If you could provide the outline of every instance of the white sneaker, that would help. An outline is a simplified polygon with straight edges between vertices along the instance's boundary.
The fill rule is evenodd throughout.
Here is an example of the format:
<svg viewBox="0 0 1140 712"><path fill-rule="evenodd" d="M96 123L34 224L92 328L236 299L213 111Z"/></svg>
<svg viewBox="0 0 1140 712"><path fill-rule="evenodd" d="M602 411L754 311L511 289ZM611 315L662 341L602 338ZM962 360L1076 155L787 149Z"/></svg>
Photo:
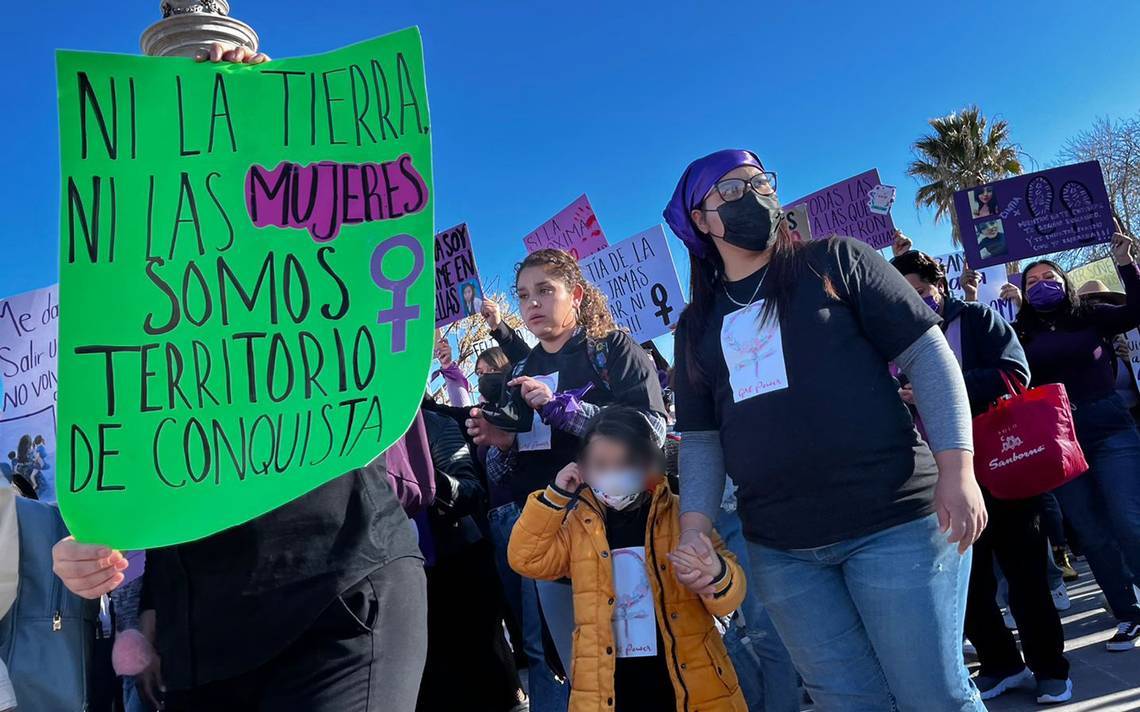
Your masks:
<svg viewBox="0 0 1140 712"><path fill-rule="evenodd" d="M1073 684L1071 679L1064 680L1038 680L1036 691L1036 699L1038 703L1044 705L1061 703L1071 700L1073 695Z"/></svg>
<svg viewBox="0 0 1140 712"><path fill-rule="evenodd" d="M982 700L991 700L1003 694L1009 690L1028 686L1034 680L1033 673L1024 667L1021 671L1007 677L1002 678L979 675L972 678Z"/></svg>
<svg viewBox="0 0 1140 712"><path fill-rule="evenodd" d="M1066 586L1063 584L1056 589L1052 591L1052 595L1054 606L1057 611L1066 611L1070 609L1072 604L1068 594Z"/></svg>

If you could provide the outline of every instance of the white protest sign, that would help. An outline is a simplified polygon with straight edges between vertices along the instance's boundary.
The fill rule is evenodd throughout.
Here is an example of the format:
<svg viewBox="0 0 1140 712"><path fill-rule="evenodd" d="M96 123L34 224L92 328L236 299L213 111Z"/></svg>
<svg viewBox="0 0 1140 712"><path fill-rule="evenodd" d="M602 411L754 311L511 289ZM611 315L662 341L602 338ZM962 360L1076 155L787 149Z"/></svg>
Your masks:
<svg viewBox="0 0 1140 712"><path fill-rule="evenodd" d="M628 328L635 341L643 342L670 332L670 327L675 325L685 304L682 289L671 257L663 228L657 225L581 260L580 266L587 279L606 294L611 312L619 325Z"/></svg>
<svg viewBox="0 0 1140 712"><path fill-rule="evenodd" d="M1004 264L980 269L979 271L979 285L977 301L994 309L1008 322L1012 322L1017 314L1017 307L1011 302L1000 297L1001 287L1009 281ZM963 251L934 257L944 267L950 292L959 299L964 299L964 292L961 286L961 276L964 270L965 259Z"/></svg>
<svg viewBox="0 0 1140 712"><path fill-rule="evenodd" d="M0 300L0 368L4 385L0 418L0 469L9 481L16 474L22 475L37 491L39 499L55 503L56 412L59 298L57 284Z"/></svg>

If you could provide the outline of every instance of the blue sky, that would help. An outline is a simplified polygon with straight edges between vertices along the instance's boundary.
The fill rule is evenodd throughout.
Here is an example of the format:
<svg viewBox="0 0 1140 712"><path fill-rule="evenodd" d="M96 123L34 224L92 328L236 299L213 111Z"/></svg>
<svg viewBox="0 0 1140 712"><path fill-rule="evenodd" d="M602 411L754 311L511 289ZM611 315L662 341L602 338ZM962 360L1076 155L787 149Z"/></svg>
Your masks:
<svg viewBox="0 0 1140 712"><path fill-rule="evenodd" d="M362 2L343 0L232 0L233 14L256 27L266 52L278 57L321 52L407 26L420 25L424 37L435 162L437 227L469 222L481 274L511 279L511 266L523 255L521 237L585 191L612 243L656 223L686 162L720 147L752 147L779 176L779 194L787 201L872 167L899 190L894 219L925 251L949 250L948 226L913 208L914 182L904 174L912 140L926 129L926 120L972 103L1011 122L1014 139L1040 164L1049 164L1066 138L1084 129L1099 115L1122 116L1140 110L1140 55L1133 50L1140 21L1140 2L1093 2L1078 13L1071 3L761 2L734 3L624 2ZM42 286L57 279L58 161L53 50L63 48L134 53L142 30L158 17L159 0L131 0L120 3L17 3L5 11L10 27L23 27L6 43L8 103L1 115L8 171L2 180L4 200L0 229L8 263L0 296ZM688 271L678 242L672 244L683 278Z"/></svg>

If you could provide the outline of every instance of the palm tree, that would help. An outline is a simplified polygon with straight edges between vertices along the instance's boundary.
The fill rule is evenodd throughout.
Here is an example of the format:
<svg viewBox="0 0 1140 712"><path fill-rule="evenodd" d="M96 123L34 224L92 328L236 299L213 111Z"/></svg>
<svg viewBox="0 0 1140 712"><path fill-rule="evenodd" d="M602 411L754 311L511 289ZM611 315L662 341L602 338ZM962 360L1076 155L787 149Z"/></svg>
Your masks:
<svg viewBox="0 0 1140 712"><path fill-rule="evenodd" d="M923 184L915 194L915 207L935 209L935 222L949 215L952 225L952 238L955 245L960 244L960 236L952 199L955 192L1021 173L1020 147L1010 141L1009 124L1004 120L987 121L977 106L971 105L958 112L928 120L933 133L921 137L914 142L912 149L916 157L907 168L908 174Z"/></svg>

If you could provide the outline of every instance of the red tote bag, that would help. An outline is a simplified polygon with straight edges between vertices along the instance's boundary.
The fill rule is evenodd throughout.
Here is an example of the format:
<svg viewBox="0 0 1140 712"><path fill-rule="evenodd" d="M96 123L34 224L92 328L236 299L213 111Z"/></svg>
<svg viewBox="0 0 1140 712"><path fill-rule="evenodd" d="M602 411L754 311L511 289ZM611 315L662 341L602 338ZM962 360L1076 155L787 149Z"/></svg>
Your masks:
<svg viewBox="0 0 1140 712"><path fill-rule="evenodd" d="M1049 384L1029 389L1002 372L1009 393L999 399L973 421L975 449L975 470L978 481L998 499L1023 499L1048 492L1085 473L1089 468L1083 451L1077 440L1070 402L1063 384Z"/></svg>

